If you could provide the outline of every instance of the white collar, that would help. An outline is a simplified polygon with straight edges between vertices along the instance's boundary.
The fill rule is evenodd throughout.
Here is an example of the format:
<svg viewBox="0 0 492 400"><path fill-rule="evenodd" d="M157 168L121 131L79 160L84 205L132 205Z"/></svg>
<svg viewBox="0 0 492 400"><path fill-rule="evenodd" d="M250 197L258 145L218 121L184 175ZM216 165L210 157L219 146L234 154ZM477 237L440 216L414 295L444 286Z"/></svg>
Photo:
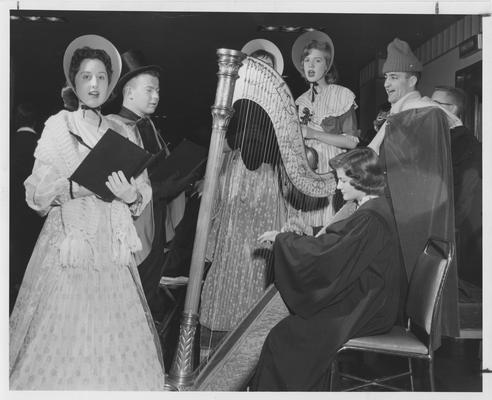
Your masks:
<svg viewBox="0 0 492 400"><path fill-rule="evenodd" d="M413 90L405 95L401 98L395 103L391 106L391 110L390 113L393 114L398 113L405 110L404 105L407 100L414 100L422 98L420 94L417 90Z"/></svg>
<svg viewBox="0 0 492 400"><path fill-rule="evenodd" d="M358 208L364 204L366 202L372 199L379 197L378 195L364 195L366 196L362 197L360 201L358 202L357 207Z"/></svg>

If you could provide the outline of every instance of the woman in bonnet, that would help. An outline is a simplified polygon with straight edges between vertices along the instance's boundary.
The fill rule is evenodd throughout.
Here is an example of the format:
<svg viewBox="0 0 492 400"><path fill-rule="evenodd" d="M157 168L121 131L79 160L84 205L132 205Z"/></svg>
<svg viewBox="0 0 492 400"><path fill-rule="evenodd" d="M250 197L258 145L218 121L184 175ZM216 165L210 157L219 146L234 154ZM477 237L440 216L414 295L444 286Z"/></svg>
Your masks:
<svg viewBox="0 0 492 400"><path fill-rule="evenodd" d="M69 44L64 54L63 65L67 83L78 99L78 108L74 111L63 110L48 119L35 151L35 162L32 173L25 182L27 204L38 213L47 217L30 260L10 321L10 388L15 390L158 390L164 387L164 372L160 346L142 290L133 255L141 246L131 217L138 215L152 196L146 172L129 182L121 171L113 171L106 184L116 197L112 202L105 202L87 189L68 179L109 127L134 142L138 141L125 126L110 122L100 113L100 107L107 101L121 74L121 60L117 49L105 38L95 35L86 35L77 38Z"/></svg>
<svg viewBox="0 0 492 400"><path fill-rule="evenodd" d="M356 112L355 94L347 88L337 84L338 75L334 66L334 46L332 41L326 33L318 31L311 31L303 34L297 38L292 48L292 61L296 68L309 85L309 89L296 100L302 131L306 146L314 148L318 155L318 173L325 173L331 170L329 160L346 149L351 149L358 146ZM306 211L301 214L306 223L312 225L324 225L334 213L333 196L312 209Z"/></svg>
<svg viewBox="0 0 492 400"><path fill-rule="evenodd" d="M219 179L221 187L218 191L216 207L209 238L207 256L211 262L202 290L200 315L201 335L201 355L206 357L225 334L233 330L264 292L270 280L268 273L271 261L271 255L266 248L257 242L258 235L272 227L280 229L283 223L281 197L278 182L279 158L273 126L267 113L255 102L243 98L234 103L235 113L230 123L226 134L224 159ZM283 71L284 63L281 52L273 42L257 37L244 45L241 51L251 57L261 61L257 66L281 75Z"/></svg>

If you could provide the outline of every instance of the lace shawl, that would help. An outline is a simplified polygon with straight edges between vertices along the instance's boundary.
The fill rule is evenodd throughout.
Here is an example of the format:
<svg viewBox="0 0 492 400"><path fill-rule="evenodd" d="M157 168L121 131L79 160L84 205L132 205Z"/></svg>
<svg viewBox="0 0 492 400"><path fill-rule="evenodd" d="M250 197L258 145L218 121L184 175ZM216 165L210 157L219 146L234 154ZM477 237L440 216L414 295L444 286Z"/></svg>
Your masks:
<svg viewBox="0 0 492 400"><path fill-rule="evenodd" d="M96 239L97 228L103 212L103 207L110 207L111 260L121 267L129 264L133 253L141 249L141 244L133 224L130 211L127 205L120 201L115 200L110 203L104 203L93 195L69 200L61 205L61 216L65 236L60 245L60 260L63 267L87 267L92 266L97 269L100 256L97 252ZM54 166L62 176L69 177L84 158L77 150L77 142L70 136L69 131L76 132L75 113L63 111L49 118L35 152L35 157Z"/></svg>

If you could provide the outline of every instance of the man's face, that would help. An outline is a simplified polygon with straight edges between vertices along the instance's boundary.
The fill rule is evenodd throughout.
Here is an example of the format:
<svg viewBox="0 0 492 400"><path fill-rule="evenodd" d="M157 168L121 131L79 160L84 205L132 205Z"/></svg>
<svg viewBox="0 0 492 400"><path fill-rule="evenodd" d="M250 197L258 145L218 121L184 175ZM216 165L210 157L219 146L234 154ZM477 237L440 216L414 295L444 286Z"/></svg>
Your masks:
<svg viewBox="0 0 492 400"><path fill-rule="evenodd" d="M157 77L144 73L133 78L133 82L130 82L130 89L128 94L130 103L132 107L132 110L138 114L149 115L153 114L159 102L159 80Z"/></svg>
<svg viewBox="0 0 492 400"><path fill-rule="evenodd" d="M454 104L453 103L451 96L449 96L447 92L438 90L436 90L432 95L432 100L440 105L444 108L449 111L455 115L457 115L458 109L458 107Z"/></svg>
<svg viewBox="0 0 492 400"><path fill-rule="evenodd" d="M408 74L404 72L389 72L385 74L385 78L384 87L386 91L388 96L388 100L391 104L395 104L399 100L408 93L415 90L416 77Z"/></svg>

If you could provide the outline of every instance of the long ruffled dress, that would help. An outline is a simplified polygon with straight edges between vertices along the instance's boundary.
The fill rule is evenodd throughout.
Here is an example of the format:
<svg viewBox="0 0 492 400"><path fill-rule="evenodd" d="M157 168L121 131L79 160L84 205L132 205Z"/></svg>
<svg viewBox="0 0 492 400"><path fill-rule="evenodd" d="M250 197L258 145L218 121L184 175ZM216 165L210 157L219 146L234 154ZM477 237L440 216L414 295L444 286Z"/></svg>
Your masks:
<svg viewBox="0 0 492 400"><path fill-rule="evenodd" d="M240 321L264 292L268 283L270 266L272 256L270 246L258 243L258 237L266 231L281 228L284 220L285 211L280 192L276 169L271 164L263 163L255 170L248 170L244 164L239 149L225 155L219 185L221 189L213 222L207 252L212 261L202 292L201 300L200 323L213 331L229 331L235 328Z"/></svg>
<svg viewBox="0 0 492 400"><path fill-rule="evenodd" d="M10 321L10 390L161 390L164 384L164 369L159 341L144 297L133 254L142 247L132 222L132 214L138 215L152 196L145 172L136 179L143 201L130 211L130 207L119 201L105 202L93 196L71 199L68 178L89 151L68 132L74 132L92 147L110 126L107 120L91 111L78 110L74 112L63 111L49 118L35 152L36 159L32 174L25 182L27 203L34 209L47 217L31 258ZM112 124L111 128L136 141L124 127Z"/></svg>
<svg viewBox="0 0 492 400"><path fill-rule="evenodd" d="M317 87L317 93L314 97L314 102L312 101L313 95L312 89L310 89L297 98L296 103L299 113L299 117L302 123L303 117L308 114L308 127L321 132L325 131L324 124L328 118L333 117L337 118L341 121L336 121L335 131L329 133L339 133L342 124L345 131L355 131L357 128L355 119L350 114L357 106L355 102L355 95L350 89L335 84L331 84L325 87ZM327 144L316 139L305 139L305 145L314 148L318 154L318 164L317 173L325 173L331 170L329 164L329 160L339 154L346 150L332 145ZM325 225L334 214L332 199L328 199L328 204L320 208L300 212L307 225L316 226Z"/></svg>

